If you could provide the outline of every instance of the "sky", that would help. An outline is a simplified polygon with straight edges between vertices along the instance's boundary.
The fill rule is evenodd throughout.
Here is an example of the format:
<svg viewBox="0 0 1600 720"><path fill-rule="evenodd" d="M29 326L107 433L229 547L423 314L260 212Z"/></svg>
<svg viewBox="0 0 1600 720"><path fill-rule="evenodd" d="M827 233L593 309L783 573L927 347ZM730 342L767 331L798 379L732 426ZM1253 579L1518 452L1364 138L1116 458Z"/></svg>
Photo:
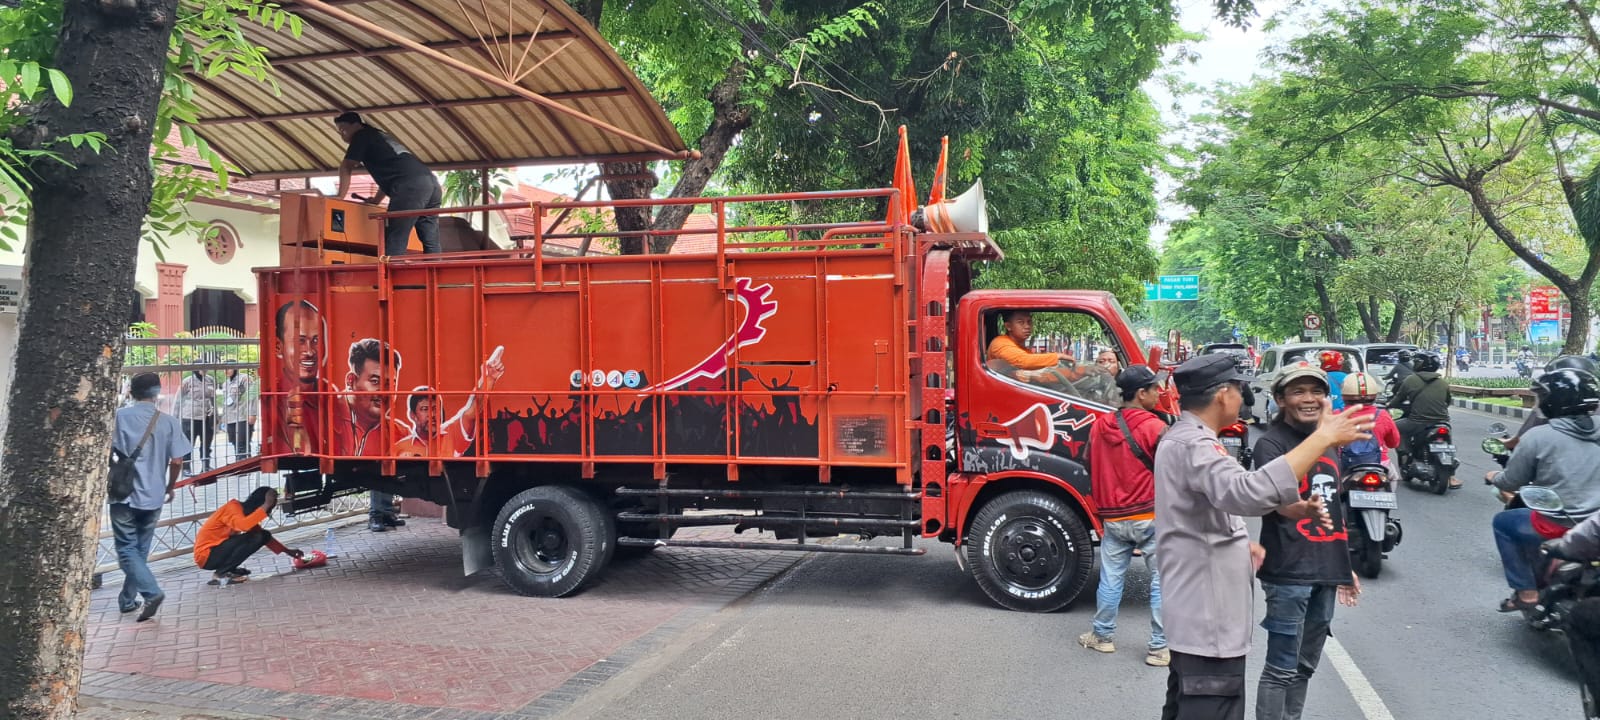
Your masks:
<svg viewBox="0 0 1600 720"><path fill-rule="evenodd" d="M1204 34L1204 40L1169 49L1163 68L1144 86L1160 110L1167 132L1164 137L1170 144L1184 139L1183 129L1187 116L1207 110L1205 90L1224 82L1244 85L1260 72L1262 52L1273 43L1292 37L1302 26L1286 14L1289 3L1284 0L1264 0L1258 3L1258 17L1253 20L1249 29L1232 28L1215 18L1212 0L1179 0L1181 26L1188 32ZM1170 223L1188 216L1188 208L1170 199L1176 184L1168 177L1158 174L1157 189L1161 218L1152 231L1152 241L1158 248L1164 242ZM1163 79L1162 74L1176 75L1180 82L1193 85L1198 91L1174 98ZM1281 25L1270 34L1260 29L1266 19L1279 16ZM1177 62L1180 50L1198 57L1191 62ZM1317 2L1300 2L1300 6L1316 6Z"/></svg>

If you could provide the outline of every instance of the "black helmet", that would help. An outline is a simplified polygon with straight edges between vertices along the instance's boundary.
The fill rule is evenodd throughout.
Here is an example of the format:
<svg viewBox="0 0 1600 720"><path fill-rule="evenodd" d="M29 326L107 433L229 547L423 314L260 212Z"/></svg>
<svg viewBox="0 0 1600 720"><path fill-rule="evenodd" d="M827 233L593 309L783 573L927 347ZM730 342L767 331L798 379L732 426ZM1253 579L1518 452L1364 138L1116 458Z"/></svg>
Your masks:
<svg viewBox="0 0 1600 720"><path fill-rule="evenodd" d="M1413 361L1413 354L1411 350L1402 348L1396 354L1398 362L1403 363L1407 363Z"/></svg>
<svg viewBox="0 0 1600 720"><path fill-rule="evenodd" d="M1600 380L1588 372L1569 368L1562 368L1542 374L1534 383L1533 389L1538 399L1538 408L1547 417L1551 418L1584 415L1589 414L1600 408Z"/></svg>
<svg viewBox="0 0 1600 720"><path fill-rule="evenodd" d="M1556 358L1544 367L1544 371L1548 373L1562 368L1579 370L1592 375L1600 375L1595 362L1588 357L1577 355L1564 355Z"/></svg>
<svg viewBox="0 0 1600 720"><path fill-rule="evenodd" d="M1412 366L1415 371L1420 372L1438 372L1442 365L1442 357L1437 353L1429 351L1422 351L1414 353Z"/></svg>

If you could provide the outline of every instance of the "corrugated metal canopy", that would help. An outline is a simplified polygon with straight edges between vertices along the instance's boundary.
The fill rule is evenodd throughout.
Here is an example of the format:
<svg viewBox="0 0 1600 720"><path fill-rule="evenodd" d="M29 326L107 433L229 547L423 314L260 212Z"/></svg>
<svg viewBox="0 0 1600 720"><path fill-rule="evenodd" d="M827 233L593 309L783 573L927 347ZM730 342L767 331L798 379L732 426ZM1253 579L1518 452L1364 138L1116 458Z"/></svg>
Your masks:
<svg viewBox="0 0 1600 720"><path fill-rule="evenodd" d="M300 37L250 24L247 38L265 49L278 88L229 72L210 79L193 73L199 111L198 134L248 176L264 178L326 174L336 171L346 148L330 121L343 110L359 111L369 123L392 134L434 170L607 160L676 158L688 155L681 138L658 104L606 42L562 0L290 0L282 5L304 21Z"/></svg>

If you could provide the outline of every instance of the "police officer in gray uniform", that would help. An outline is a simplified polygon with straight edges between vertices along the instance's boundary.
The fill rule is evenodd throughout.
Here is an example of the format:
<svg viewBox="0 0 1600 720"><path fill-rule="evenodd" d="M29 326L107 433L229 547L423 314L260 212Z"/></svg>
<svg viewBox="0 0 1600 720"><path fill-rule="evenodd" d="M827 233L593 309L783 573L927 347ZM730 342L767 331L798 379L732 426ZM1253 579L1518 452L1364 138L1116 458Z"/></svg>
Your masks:
<svg viewBox="0 0 1600 720"><path fill-rule="evenodd" d="M1371 417L1358 418L1350 413L1334 415L1328 406L1318 427L1304 442L1253 472L1242 468L1219 442L1216 431L1236 422L1249 387L1243 385L1229 355L1201 355L1180 365L1173 374L1180 396L1181 416L1164 436L1155 457L1157 559L1162 582L1164 624L1172 657L1163 720L1242 720L1245 715L1245 660L1251 642L1254 582L1252 576L1261 558L1254 555L1242 516L1260 516L1275 511L1290 519L1314 519L1332 527L1321 497L1301 500L1299 480L1328 449L1370 437Z"/></svg>

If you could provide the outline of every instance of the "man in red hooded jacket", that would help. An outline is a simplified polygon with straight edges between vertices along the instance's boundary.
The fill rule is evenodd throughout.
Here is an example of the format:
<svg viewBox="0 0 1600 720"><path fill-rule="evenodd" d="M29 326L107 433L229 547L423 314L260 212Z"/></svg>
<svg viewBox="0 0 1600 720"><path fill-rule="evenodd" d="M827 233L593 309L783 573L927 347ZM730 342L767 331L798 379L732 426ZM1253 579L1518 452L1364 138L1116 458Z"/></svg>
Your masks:
<svg viewBox="0 0 1600 720"><path fill-rule="evenodd" d="M1081 646L1107 654L1115 651L1113 640L1125 574L1136 549L1143 555L1151 576L1152 629L1145 663L1157 667L1167 666L1171 659L1161 621L1159 577L1155 562L1153 465L1157 441L1167 425L1153 411L1161 400L1156 375L1145 366L1130 366L1115 377L1124 403L1115 413L1100 417L1090 429L1091 489L1103 525L1100 563L1101 573L1092 630L1078 637Z"/></svg>

